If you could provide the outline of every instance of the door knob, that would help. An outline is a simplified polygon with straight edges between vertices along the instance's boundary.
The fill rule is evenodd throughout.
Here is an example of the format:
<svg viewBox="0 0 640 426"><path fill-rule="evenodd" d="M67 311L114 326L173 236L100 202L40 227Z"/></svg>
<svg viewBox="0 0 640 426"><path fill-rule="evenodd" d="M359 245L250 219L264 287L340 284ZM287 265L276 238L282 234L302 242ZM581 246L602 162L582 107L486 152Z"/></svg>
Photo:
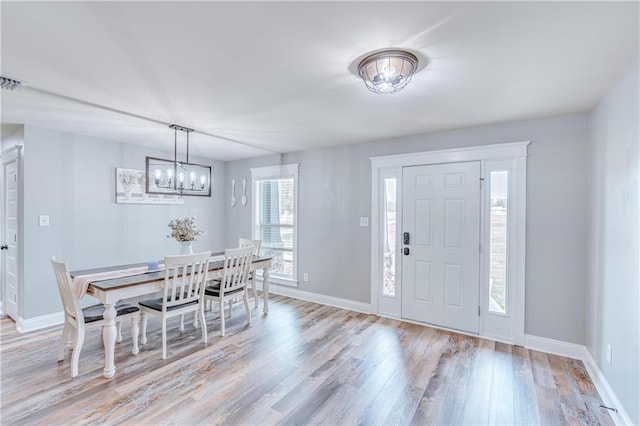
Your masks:
<svg viewBox="0 0 640 426"><path fill-rule="evenodd" d="M8 246L6 245L2 245L1 247L0 245L0 250L7 250L8 248Z"/></svg>
<svg viewBox="0 0 640 426"><path fill-rule="evenodd" d="M405 245L409 245L410 243L410 233L408 232L404 232L403 235L403 244Z"/></svg>
<svg viewBox="0 0 640 426"><path fill-rule="evenodd" d="M403 254L405 255L409 255L410 253L410 249L407 247L406 246L403 250Z"/></svg>

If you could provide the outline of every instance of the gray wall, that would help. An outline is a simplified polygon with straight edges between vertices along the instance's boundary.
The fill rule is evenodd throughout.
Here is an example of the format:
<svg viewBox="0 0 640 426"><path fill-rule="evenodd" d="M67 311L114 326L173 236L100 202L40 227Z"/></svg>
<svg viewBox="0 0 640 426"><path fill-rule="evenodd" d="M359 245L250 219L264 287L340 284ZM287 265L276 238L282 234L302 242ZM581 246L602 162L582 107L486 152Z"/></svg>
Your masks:
<svg viewBox="0 0 640 426"><path fill-rule="evenodd" d="M527 140L531 141L527 163L527 216L526 333L581 344L585 341L584 318L585 313L587 173L586 169L587 135L587 114L567 116L487 126L316 150L227 163L227 179L250 177L249 167L300 162L299 183L299 289L306 291L363 302L370 303L370 228L359 227L359 216L371 216L371 184L370 157L375 156ZM227 245L236 244L238 236L251 235L250 207L229 207L230 194L227 188L226 206L228 221ZM309 272L309 282L301 282L302 275Z"/></svg>
<svg viewBox="0 0 640 426"><path fill-rule="evenodd" d="M193 158L195 162L214 166L214 197L185 197L184 205L115 204L115 167L144 169L146 155L171 158L173 153L34 127L27 125L24 130L24 275L22 317L26 319L62 311L49 260L52 255L67 262L69 269L78 269L161 259L167 253L179 253L177 242L165 237L169 232L167 225L170 219L195 215L200 226L207 233L194 242L194 250L223 250L225 246L225 210L221 207L224 197L222 185L225 180L225 163L201 158ZM50 227L38 227L38 217L42 214L50 215Z"/></svg>
<svg viewBox="0 0 640 426"><path fill-rule="evenodd" d="M601 100L590 116L590 135L589 154L590 174L588 279L587 344L588 349L635 425L640 423L640 277L639 226L640 166L639 155L640 133L638 119L640 115L639 82L640 67L637 59L620 80ZM613 347L612 364L606 361L606 344Z"/></svg>
<svg viewBox="0 0 640 426"><path fill-rule="evenodd" d="M15 124L4 124L0 126L0 153L5 150L16 145L21 145L23 141L24 126Z"/></svg>

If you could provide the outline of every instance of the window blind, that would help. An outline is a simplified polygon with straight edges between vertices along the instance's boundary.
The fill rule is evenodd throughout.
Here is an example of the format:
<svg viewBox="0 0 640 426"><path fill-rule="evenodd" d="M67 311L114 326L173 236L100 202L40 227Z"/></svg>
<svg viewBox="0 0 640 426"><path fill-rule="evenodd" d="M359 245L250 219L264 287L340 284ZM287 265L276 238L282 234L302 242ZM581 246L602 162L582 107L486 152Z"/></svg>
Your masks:
<svg viewBox="0 0 640 426"><path fill-rule="evenodd" d="M292 177L262 179L258 178L254 180L255 211L253 220L254 238L262 240L262 253L272 257L272 266L270 271L272 275L290 279L293 279L294 269L294 224L295 216L294 189L295 181Z"/></svg>

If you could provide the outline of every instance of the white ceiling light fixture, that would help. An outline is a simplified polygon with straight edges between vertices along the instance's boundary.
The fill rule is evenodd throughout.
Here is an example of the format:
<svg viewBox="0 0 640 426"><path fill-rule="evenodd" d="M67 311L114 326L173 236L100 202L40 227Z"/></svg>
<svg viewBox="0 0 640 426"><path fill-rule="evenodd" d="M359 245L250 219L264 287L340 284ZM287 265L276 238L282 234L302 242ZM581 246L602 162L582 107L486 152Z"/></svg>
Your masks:
<svg viewBox="0 0 640 426"><path fill-rule="evenodd" d="M395 93L403 89L409 82L416 71L418 66L418 58L413 54L405 50L391 49L374 52L366 57L358 64L358 73L363 80L367 88L374 93L385 94Z"/></svg>

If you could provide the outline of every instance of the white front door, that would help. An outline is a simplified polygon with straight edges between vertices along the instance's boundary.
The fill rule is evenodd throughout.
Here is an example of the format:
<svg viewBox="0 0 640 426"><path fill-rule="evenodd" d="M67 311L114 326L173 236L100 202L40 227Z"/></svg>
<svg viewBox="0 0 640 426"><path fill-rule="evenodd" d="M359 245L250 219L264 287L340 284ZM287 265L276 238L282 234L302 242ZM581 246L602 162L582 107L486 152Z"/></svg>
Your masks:
<svg viewBox="0 0 640 426"><path fill-rule="evenodd" d="M8 162L4 167L4 189L3 212L2 217L4 230L1 245L7 248L2 250L3 257L2 280L5 286L4 290L3 311L16 321L18 317L18 240L18 188L17 161Z"/></svg>
<svg viewBox="0 0 640 426"><path fill-rule="evenodd" d="M473 333L479 333L479 252L480 230L480 161L408 167L403 168L402 283L402 317L408 319Z"/></svg>

